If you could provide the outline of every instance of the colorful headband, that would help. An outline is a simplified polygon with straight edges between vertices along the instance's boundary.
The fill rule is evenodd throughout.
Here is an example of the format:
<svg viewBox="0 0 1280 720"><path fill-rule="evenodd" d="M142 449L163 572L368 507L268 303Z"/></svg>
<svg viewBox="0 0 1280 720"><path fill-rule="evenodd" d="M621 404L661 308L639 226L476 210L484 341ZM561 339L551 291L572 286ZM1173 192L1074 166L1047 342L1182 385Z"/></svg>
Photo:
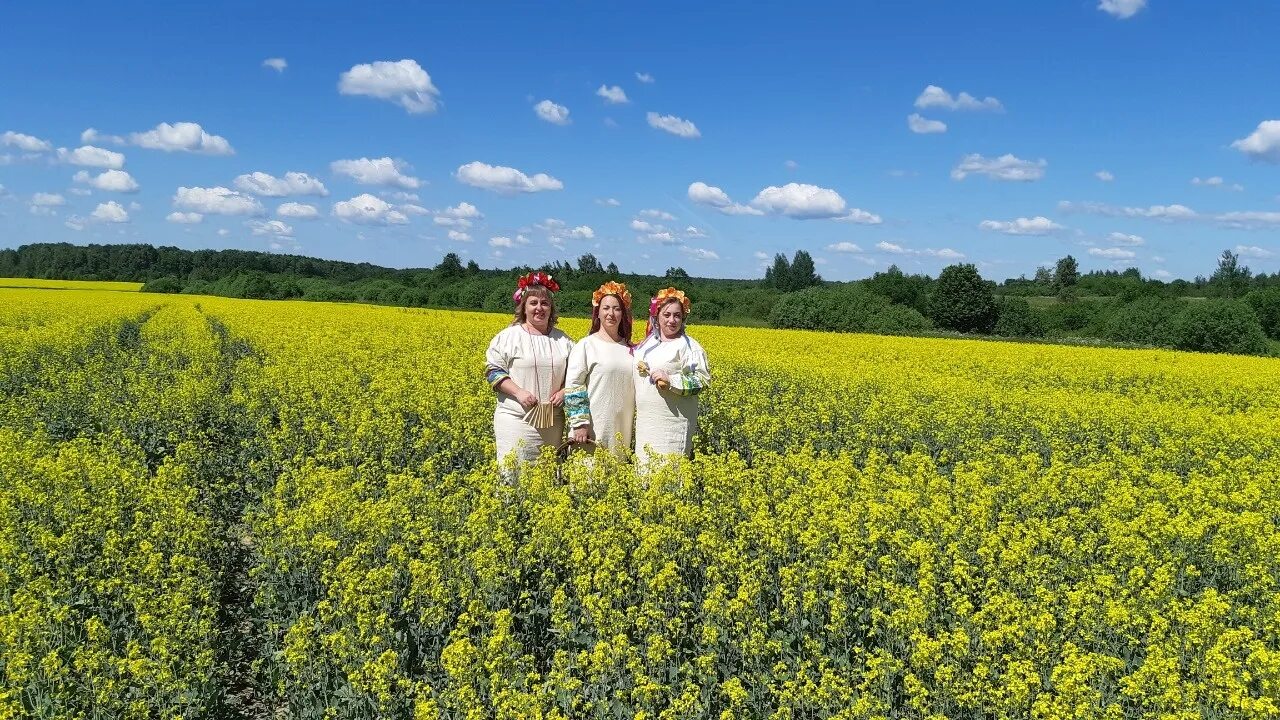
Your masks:
<svg viewBox="0 0 1280 720"><path fill-rule="evenodd" d="M534 271L526 274L518 279L517 284L517 288L513 295L513 302L519 304L523 297L525 290L529 287L535 285L540 285L546 288L553 293L560 291L560 287L557 281L549 274L542 271Z"/></svg>
<svg viewBox="0 0 1280 720"><path fill-rule="evenodd" d="M625 284L619 283L615 281L608 281L600 286L593 294L592 299L592 307L598 307L603 298L610 295L614 295L619 297L624 307L630 311L632 304L632 298Z"/></svg>
<svg viewBox="0 0 1280 720"><path fill-rule="evenodd" d="M691 307L691 303L685 293L673 287L668 287L658 292L651 301L650 306L649 315L652 316L656 315L658 308L668 300L673 298L678 299L682 306L685 317L690 313Z"/></svg>

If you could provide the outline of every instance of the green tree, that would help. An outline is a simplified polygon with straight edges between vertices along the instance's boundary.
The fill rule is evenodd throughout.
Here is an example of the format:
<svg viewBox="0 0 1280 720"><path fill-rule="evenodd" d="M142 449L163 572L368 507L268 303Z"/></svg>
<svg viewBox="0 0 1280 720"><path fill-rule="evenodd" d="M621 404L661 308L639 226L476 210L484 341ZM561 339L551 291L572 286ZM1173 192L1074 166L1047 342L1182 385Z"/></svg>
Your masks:
<svg viewBox="0 0 1280 720"><path fill-rule="evenodd" d="M1235 298L1243 296L1247 290L1252 274L1249 267L1240 265L1238 255L1229 250L1224 250L1218 261L1218 267L1209 279L1210 285L1214 287L1220 295L1229 298Z"/></svg>
<svg viewBox="0 0 1280 720"><path fill-rule="evenodd" d="M778 252L775 256L772 267L766 268L765 277L765 282L766 286L774 287L784 291L788 291L790 286L791 267L785 255Z"/></svg>
<svg viewBox="0 0 1280 720"><path fill-rule="evenodd" d="M1267 338L1252 308L1242 301L1226 299L1208 299L1189 303L1172 322L1171 334L1174 346L1179 349L1221 353L1252 354L1266 354L1268 346Z"/></svg>
<svg viewBox="0 0 1280 720"><path fill-rule="evenodd" d="M1060 299L1067 300L1074 299L1074 290L1079 280L1080 275L1077 261L1073 256L1067 255L1057 261L1053 277L1053 286Z"/></svg>
<svg viewBox="0 0 1280 720"><path fill-rule="evenodd" d="M1271 338L1280 340L1280 284L1251 292L1245 298L1256 314L1264 331Z"/></svg>
<svg viewBox="0 0 1280 720"><path fill-rule="evenodd" d="M664 279L670 281L687 281L690 277L686 271L682 268L677 266L678 267L669 267L664 274Z"/></svg>
<svg viewBox="0 0 1280 720"><path fill-rule="evenodd" d="M1026 299L1019 297L1006 297L999 303L999 315L994 327L994 334L1007 337L1025 337L1029 338L1042 337L1045 332L1044 323Z"/></svg>
<svg viewBox="0 0 1280 720"><path fill-rule="evenodd" d="M444 278L455 278L460 277L465 273L460 258L456 253L450 252L445 255L440 263L434 268L438 275Z"/></svg>
<svg viewBox="0 0 1280 720"><path fill-rule="evenodd" d="M606 274L615 277L620 273L618 267L614 262L610 262L606 269Z"/></svg>
<svg viewBox="0 0 1280 720"><path fill-rule="evenodd" d="M578 257L578 271L583 274L602 274L605 272L599 261L594 254L588 253Z"/></svg>
<svg viewBox="0 0 1280 720"><path fill-rule="evenodd" d="M948 266L941 273L933 289L929 303L929 316L937 327L962 332L988 333L992 330L997 318L998 311L992 290L982 278L974 265L966 263Z"/></svg>

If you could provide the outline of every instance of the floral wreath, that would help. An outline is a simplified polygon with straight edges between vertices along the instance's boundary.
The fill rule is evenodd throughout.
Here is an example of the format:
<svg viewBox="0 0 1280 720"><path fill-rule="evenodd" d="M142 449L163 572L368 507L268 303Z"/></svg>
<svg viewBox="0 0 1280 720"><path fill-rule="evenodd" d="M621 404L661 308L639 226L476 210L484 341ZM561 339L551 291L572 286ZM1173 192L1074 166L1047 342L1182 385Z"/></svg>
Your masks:
<svg viewBox="0 0 1280 720"><path fill-rule="evenodd" d="M527 288L534 285L540 285L546 288L553 293L560 291L560 287L557 281L548 273L541 271L534 271L526 274L518 279L517 284L517 288L512 297L515 304L519 304L523 298L524 293Z"/></svg>
<svg viewBox="0 0 1280 720"><path fill-rule="evenodd" d="M684 315L687 317L691 309L691 302L685 293L673 287L669 287L659 291L655 295L650 304L649 314L651 317L656 315L658 308L668 300L674 298L679 300L682 306Z"/></svg>
<svg viewBox="0 0 1280 720"><path fill-rule="evenodd" d="M632 298L625 284L619 283L615 281L608 281L600 286L593 294L592 299L592 307L598 307L603 298L610 295L614 295L619 297L624 307L630 311L632 304Z"/></svg>

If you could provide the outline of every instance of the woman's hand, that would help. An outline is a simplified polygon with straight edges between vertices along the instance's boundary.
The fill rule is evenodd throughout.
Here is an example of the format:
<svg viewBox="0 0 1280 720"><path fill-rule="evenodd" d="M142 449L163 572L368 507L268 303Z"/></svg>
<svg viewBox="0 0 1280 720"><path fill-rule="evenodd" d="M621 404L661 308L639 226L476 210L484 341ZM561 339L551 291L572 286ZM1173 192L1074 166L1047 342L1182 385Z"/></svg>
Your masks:
<svg viewBox="0 0 1280 720"><path fill-rule="evenodd" d="M563 389L556 391L551 395L550 402L555 407L561 407L563 404L565 391Z"/></svg>
<svg viewBox="0 0 1280 720"><path fill-rule="evenodd" d="M570 441L575 444L580 444L588 442L590 439L590 432L587 426L584 425L573 429L570 436Z"/></svg>
<svg viewBox="0 0 1280 720"><path fill-rule="evenodd" d="M518 387L511 395L526 409L531 409L538 404L538 399L533 393Z"/></svg>
<svg viewBox="0 0 1280 720"><path fill-rule="evenodd" d="M649 376L652 382L656 384L669 385L670 379L668 374L666 371L658 369L650 369Z"/></svg>

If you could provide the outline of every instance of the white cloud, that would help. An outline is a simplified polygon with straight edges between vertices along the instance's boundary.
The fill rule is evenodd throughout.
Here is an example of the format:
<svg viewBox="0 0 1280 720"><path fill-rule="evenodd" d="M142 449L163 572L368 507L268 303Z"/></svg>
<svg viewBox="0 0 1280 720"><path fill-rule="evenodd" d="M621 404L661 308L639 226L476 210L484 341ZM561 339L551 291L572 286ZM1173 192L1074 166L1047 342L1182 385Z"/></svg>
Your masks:
<svg viewBox="0 0 1280 720"><path fill-rule="evenodd" d="M517 244L522 245L528 245L528 240L522 235L517 235L515 240L506 236L499 236L491 237L488 244L492 247L510 248L514 248Z"/></svg>
<svg viewBox="0 0 1280 720"><path fill-rule="evenodd" d="M881 251L893 254L910 254L910 250L900 245L884 241L882 241L877 243L876 248Z"/></svg>
<svg viewBox="0 0 1280 720"><path fill-rule="evenodd" d="M993 97L987 97L979 100L965 91L954 97L943 88L929 84L914 102L914 106L919 109L935 107L951 110L981 110L1002 111L1003 107L999 100Z"/></svg>
<svg viewBox="0 0 1280 720"><path fill-rule="evenodd" d="M609 198L595 199L596 204L603 206L612 207L617 207L621 205L620 201L614 198Z"/></svg>
<svg viewBox="0 0 1280 720"><path fill-rule="evenodd" d="M33 136L11 131L7 131L0 135L0 145L16 147L23 151L35 153L48 151L52 149L52 143Z"/></svg>
<svg viewBox="0 0 1280 720"><path fill-rule="evenodd" d="M87 196L92 195L92 191L88 189L84 188L73 187L68 189L69 193L79 196Z"/></svg>
<svg viewBox="0 0 1280 720"><path fill-rule="evenodd" d="M119 204L113 201L109 201L104 203L99 204L91 214L91 219L102 222L115 223L125 223L129 221L129 216L127 211Z"/></svg>
<svg viewBox="0 0 1280 720"><path fill-rule="evenodd" d="M387 194L387 197L402 202L415 202L419 201L419 197L417 193L412 193L401 191L394 191Z"/></svg>
<svg viewBox="0 0 1280 720"><path fill-rule="evenodd" d="M217 232L218 235L224 237L230 234L229 230L225 228L220 228Z"/></svg>
<svg viewBox="0 0 1280 720"><path fill-rule="evenodd" d="M576 239L589 240L595 238L595 232L590 226L581 225L573 228L568 231L569 237Z"/></svg>
<svg viewBox="0 0 1280 720"><path fill-rule="evenodd" d="M69 228L76 231L82 231L85 227L85 219L77 215L73 215L64 222L64 225Z"/></svg>
<svg viewBox="0 0 1280 720"><path fill-rule="evenodd" d="M856 208L852 208L847 214L842 216L833 218L836 222L846 222L858 224L876 225L882 223L882 218L878 215Z"/></svg>
<svg viewBox="0 0 1280 720"><path fill-rule="evenodd" d="M333 173L349 176L359 184L416 189L422 185L422 181L417 178L407 175L403 171L409 169L407 163L387 157L372 159L363 157L358 159L333 161L330 166Z"/></svg>
<svg viewBox="0 0 1280 720"><path fill-rule="evenodd" d="M642 72L636 72L635 75L636 78L639 82L647 84L651 84L655 82L655 78L651 74Z"/></svg>
<svg viewBox="0 0 1280 720"><path fill-rule="evenodd" d="M1114 180L1114 175L1110 172L1106 170L1100 170L1095 173L1095 177L1099 180L1103 182L1110 182Z"/></svg>
<svg viewBox="0 0 1280 720"><path fill-rule="evenodd" d="M951 248L944 248L937 250L927 249L925 253L934 257L945 259L965 259L965 255Z"/></svg>
<svg viewBox="0 0 1280 720"><path fill-rule="evenodd" d="M807 184L789 183L784 186L770 186L761 190L751 202L752 206L770 213L779 214L798 219L836 218L845 214L846 202L838 193L833 190Z"/></svg>
<svg viewBox="0 0 1280 720"><path fill-rule="evenodd" d="M1276 253L1261 247L1255 246L1237 245L1235 251L1239 256L1260 259L1267 259L1273 257Z"/></svg>
<svg viewBox="0 0 1280 720"><path fill-rule="evenodd" d="M826 245L826 250L834 252L849 253L859 253L863 252L861 248L854 243L846 241Z"/></svg>
<svg viewBox="0 0 1280 720"><path fill-rule="evenodd" d="M1231 229L1253 230L1264 229L1280 228L1280 212L1258 211L1235 211L1220 214L1213 218L1224 227Z"/></svg>
<svg viewBox="0 0 1280 720"><path fill-rule="evenodd" d="M947 129L947 125L942 121L927 119L917 113L913 113L907 117L907 123L909 128L913 133L922 134L930 134L945 133Z"/></svg>
<svg viewBox="0 0 1280 720"><path fill-rule="evenodd" d="M700 239L705 238L708 236L706 232L700 228L690 225L685 228L684 233L686 238L693 239Z"/></svg>
<svg viewBox="0 0 1280 720"><path fill-rule="evenodd" d="M108 150L89 145L85 145L73 150L68 150L64 148L58 148L57 155L59 160L73 165L98 168L119 169L123 167L126 157L121 153Z"/></svg>
<svg viewBox="0 0 1280 720"><path fill-rule="evenodd" d="M1166 270L1162 269L1158 269L1152 273L1153 276L1160 279L1168 279L1172 277L1172 273Z"/></svg>
<svg viewBox="0 0 1280 720"><path fill-rule="evenodd" d="M345 201L338 202L333 205L332 214L336 217L345 222L370 225L383 225L404 224L408 223L408 218L403 214L378 197L365 193Z"/></svg>
<svg viewBox="0 0 1280 720"><path fill-rule="evenodd" d="M633 219L629 225L630 229L639 232L654 232L662 230L662 226L649 223L648 221L642 220L638 219Z"/></svg>
<svg viewBox="0 0 1280 720"><path fill-rule="evenodd" d="M603 98L609 104L624 104L629 102L625 92L617 85L609 87L602 85L596 92L596 95Z"/></svg>
<svg viewBox="0 0 1280 720"><path fill-rule="evenodd" d="M708 185L700 181L691 184L687 191L689 199L696 203L710 206L727 215L764 215L763 211L749 206L734 203L724 191L717 187Z"/></svg>
<svg viewBox="0 0 1280 720"><path fill-rule="evenodd" d="M1099 0L1098 9L1119 19L1126 19L1131 17L1143 9L1147 5L1147 0Z"/></svg>
<svg viewBox="0 0 1280 720"><path fill-rule="evenodd" d="M1111 232L1108 237L1109 242L1115 245L1140 246L1145 244L1145 238L1134 234L1127 234L1119 232Z"/></svg>
<svg viewBox="0 0 1280 720"><path fill-rule="evenodd" d="M915 249L906 247L899 244L881 241L877 243L876 248L882 252L891 254L913 256L925 256L949 260L965 259L965 255L951 248L934 249L930 248L922 249Z"/></svg>
<svg viewBox="0 0 1280 720"><path fill-rule="evenodd" d="M227 155L234 154L234 150L226 139L220 136L208 134L199 124L190 122L180 122L172 124L161 123L151 130L140 133L130 133L130 142L141 147L169 152L178 151L215 155Z"/></svg>
<svg viewBox="0 0 1280 720"><path fill-rule="evenodd" d="M340 75L339 92L344 95L362 95L390 101L401 106L410 113L433 113L437 108L438 90L432 83L430 76L414 59L403 59L397 62L381 61L365 64L358 64Z"/></svg>
<svg viewBox="0 0 1280 720"><path fill-rule="evenodd" d="M183 212L175 211L167 215L165 219L170 222L180 224L194 224L202 222L204 216L200 213L194 212Z"/></svg>
<svg viewBox="0 0 1280 720"><path fill-rule="evenodd" d="M570 112L568 108L564 106L547 99L541 101L534 106L534 110L538 117L547 122L559 125L567 125L571 123L569 116Z"/></svg>
<svg viewBox="0 0 1280 720"><path fill-rule="evenodd" d="M306 195L327 196L329 192L320 180L305 173L288 171L282 179L263 172L254 172L236 177L234 183L236 188L240 191L268 197L281 197L293 195Z"/></svg>
<svg viewBox="0 0 1280 720"><path fill-rule="evenodd" d="M396 208L407 215L421 216L422 215L428 215L432 212L425 208L415 204L401 204Z"/></svg>
<svg viewBox="0 0 1280 720"><path fill-rule="evenodd" d="M319 215L318 209L315 205L293 202L286 202L277 207L276 213L278 216L299 219L316 219Z"/></svg>
<svg viewBox="0 0 1280 720"><path fill-rule="evenodd" d="M75 182L86 184L103 191L128 193L136 192L140 186L127 171L119 170L107 170L96 176L91 176L88 172L81 170L72 177Z"/></svg>
<svg viewBox="0 0 1280 720"><path fill-rule="evenodd" d="M1097 257L1114 260L1126 260L1136 258L1136 253L1132 251L1121 248L1100 248L1094 247L1088 249L1088 254Z"/></svg>
<svg viewBox="0 0 1280 720"><path fill-rule="evenodd" d="M658 209L643 209L639 214L643 216L666 221L672 221L676 220L676 217L669 213Z"/></svg>
<svg viewBox="0 0 1280 720"><path fill-rule="evenodd" d="M1255 131L1247 137L1235 141L1230 145L1255 160L1260 160L1275 163L1280 163L1280 120L1267 120L1260 123Z"/></svg>
<svg viewBox="0 0 1280 720"><path fill-rule="evenodd" d="M702 137L700 132L692 122L672 115L660 115L655 112L648 112L646 116L648 124L652 127L680 137L690 139Z"/></svg>
<svg viewBox="0 0 1280 720"><path fill-rule="evenodd" d="M262 66L276 70L278 73L282 73L287 67L287 61L283 58L276 57L274 58L267 58L262 62Z"/></svg>
<svg viewBox="0 0 1280 720"><path fill-rule="evenodd" d="M985 175L993 179L1005 181L1036 181L1044 176L1047 162L1042 159L1035 161L1022 160L1011 154L1006 154L997 158L987 158L979 154L968 154L951 172L951 177L955 180L962 180L971 174Z"/></svg>
<svg viewBox="0 0 1280 720"><path fill-rule="evenodd" d="M1113 217L1138 217L1171 221L1193 220L1201 218L1195 211L1188 207L1179 204L1165 205L1153 205L1146 208L1134 207L1121 207L1095 202L1084 202L1076 203L1068 201L1060 201L1057 207L1065 212L1078 212Z"/></svg>
<svg viewBox="0 0 1280 720"><path fill-rule="evenodd" d="M1213 176L1207 178L1193 177L1190 183L1196 186L1214 187L1236 191L1243 191L1244 187L1238 183L1227 184L1221 176Z"/></svg>
<svg viewBox="0 0 1280 720"><path fill-rule="evenodd" d="M680 247L681 251L695 259L704 261L711 260L720 260L719 255L711 250L702 248Z"/></svg>
<svg viewBox="0 0 1280 720"><path fill-rule="evenodd" d="M179 187L173 198L173 204L177 208L208 214L235 215L264 215L264 208L257 199L234 191L224 187L219 186L214 188L192 187Z"/></svg>
<svg viewBox="0 0 1280 720"><path fill-rule="evenodd" d="M478 210L476 206L466 202L461 202L456 206L447 208L441 212L442 215L454 218L472 220L481 219L485 216Z"/></svg>
<svg viewBox="0 0 1280 720"><path fill-rule="evenodd" d="M530 176L514 168L499 166L493 166L476 161L460 166L456 172L456 177L461 183L503 194L528 193L563 189L563 182L544 173L540 173Z"/></svg>
<svg viewBox="0 0 1280 720"><path fill-rule="evenodd" d="M258 220L252 220L247 222L247 226L251 228L253 235L261 235L273 237L292 237L294 232L292 227L281 221L277 220L260 221Z"/></svg>
<svg viewBox="0 0 1280 720"><path fill-rule="evenodd" d="M117 135L105 135L100 133L95 129L91 127L85 130L81 133L80 140L82 144L92 144L96 142L108 142L118 145L124 145L126 142L125 138Z"/></svg>
<svg viewBox="0 0 1280 720"><path fill-rule="evenodd" d="M37 192L32 197L32 205L43 207L47 207L62 206L66 204L66 198L60 194Z"/></svg>
<svg viewBox="0 0 1280 720"><path fill-rule="evenodd" d="M464 218L456 218L442 215L438 215L432 219L435 225L449 227L459 227L468 228L472 226L472 221Z"/></svg>
<svg viewBox="0 0 1280 720"><path fill-rule="evenodd" d="M449 230L447 234L449 239L453 241L464 242L469 242L472 240L472 236L466 232L455 230Z"/></svg>
<svg viewBox="0 0 1280 720"><path fill-rule="evenodd" d="M1046 235L1064 229L1062 225L1058 224L1043 216L1037 216L1033 218L1019 217L1012 221L1004 221L984 220L979 224L979 228L1011 235Z"/></svg>
<svg viewBox="0 0 1280 720"><path fill-rule="evenodd" d="M792 171L796 170L800 166L797 162L789 159L784 162L784 166L787 170Z"/></svg>

